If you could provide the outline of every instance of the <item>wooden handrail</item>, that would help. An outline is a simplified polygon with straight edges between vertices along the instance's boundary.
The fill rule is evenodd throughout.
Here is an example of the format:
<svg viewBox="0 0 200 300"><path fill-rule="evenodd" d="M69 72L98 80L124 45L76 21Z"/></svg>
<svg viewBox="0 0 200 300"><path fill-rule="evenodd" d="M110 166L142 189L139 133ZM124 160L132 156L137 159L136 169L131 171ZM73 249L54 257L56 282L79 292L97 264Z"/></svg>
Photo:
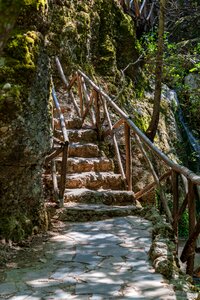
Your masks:
<svg viewBox="0 0 200 300"><path fill-rule="evenodd" d="M139 199L154 189L156 185L156 182L152 182L154 183L151 183L147 185L141 190L136 193L135 194L135 199ZM170 176L171 176L172 171L170 170L168 171L159 178L159 180L160 182L165 179L169 177Z"/></svg>
<svg viewBox="0 0 200 300"><path fill-rule="evenodd" d="M141 15L143 10L146 3L146 0L143 0L143 2L140 8L140 15Z"/></svg>
<svg viewBox="0 0 200 300"><path fill-rule="evenodd" d="M69 93L76 86L80 100L81 114L82 126L87 115L94 111L94 120L92 119L93 128L97 131L99 139L101 141L101 134L106 128L106 132L112 137L121 176L124 181L127 185L128 190L132 190L132 157L131 150L132 137L135 137L135 141L139 148L154 178L154 183L149 184L142 190L135 194L136 199L149 192L152 188L156 186L160 193L160 202L165 211L168 220L172 225L174 230L176 243L178 240L178 223L183 213L186 209L188 204L189 218L189 230L190 236L184 248L181 258L187 262L187 273L192 275L194 262L195 243L200 230L199 226L200 220L196 225L195 210L195 197L199 196L196 191L200 182L200 176L195 174L187 168L176 163L171 160L149 140L143 132L137 127L132 119L109 97L105 91L96 84L82 71L78 70L72 78L68 87ZM115 134L116 129L124 125L125 154L126 152L125 161L126 167L125 172L122 161L117 139ZM171 192L173 199L173 208L171 212L161 181L165 178L171 176ZM163 175L159 174L149 156L149 152L156 155L159 160L164 163L168 171ZM184 179L185 193L185 200L180 204L180 196L183 195L179 186L180 182L179 178ZM120 119L115 121L113 126L108 107L110 107ZM104 122L106 116L107 122ZM107 131L107 125L109 129Z"/></svg>
<svg viewBox="0 0 200 300"><path fill-rule="evenodd" d="M118 114L128 123L133 130L141 139L148 147L150 149L162 160L166 163L167 166L171 168L175 171L179 173L184 175L185 177L189 179L194 183L198 185L200 185L200 176L197 175L187 168L176 163L172 161L160 150L150 141L147 137L135 124L128 115L121 110L117 105L117 104L113 102L111 98L99 87L92 81L91 81L89 77L82 72L82 71L78 70L78 73L82 75L88 83L90 83L93 88L100 93L106 99L108 104L113 107Z"/></svg>
<svg viewBox="0 0 200 300"><path fill-rule="evenodd" d="M121 175L122 175L122 179L124 180L126 179L123 166L122 164L120 155L118 146L115 134L113 132L113 141L117 157L119 167ZM103 99L102 98L104 110L106 115L109 127L109 128L112 132L112 125L108 111L106 101Z"/></svg>
<svg viewBox="0 0 200 300"><path fill-rule="evenodd" d="M54 87L54 85L52 89L52 94L53 98L57 111L57 112L59 116L60 125L62 132L64 140L64 143L69 143L69 141L68 134L66 129L65 120L63 114L62 114L60 106L58 101L57 98Z"/></svg>
<svg viewBox="0 0 200 300"><path fill-rule="evenodd" d="M171 212L167 203L167 201L160 182L159 179L159 178L154 169L153 165L150 160L144 148L140 139L136 134L135 137L137 144L142 152L145 159L154 178L154 180L158 189L160 196L161 201L167 217L171 224L173 220L172 217Z"/></svg>
<svg viewBox="0 0 200 300"><path fill-rule="evenodd" d="M151 5L151 8L148 15L146 19L148 21L150 18L153 11L153 10L155 3L154 1Z"/></svg>
<svg viewBox="0 0 200 300"><path fill-rule="evenodd" d="M47 157L47 161L51 160L52 162L51 167L52 165L52 175L54 191L56 198L58 198L59 203L60 207L63 207L64 203L64 194L66 182L67 164L68 153L69 139L65 123L65 119L64 116L61 111L60 105L55 92L54 85L52 84L53 85L52 90L52 95L54 102L59 118L60 126L62 133L63 138L63 142L60 143L60 149L59 149L55 151ZM58 185L56 171L56 164L54 158L60 154L62 152L61 176L59 186Z"/></svg>
<svg viewBox="0 0 200 300"><path fill-rule="evenodd" d="M94 112L92 108L91 109L89 108L91 107L93 100L94 96L94 92L92 91L91 95L89 97L87 89L85 82L83 77L82 79L82 83L83 91L86 102L86 107L87 105L86 109L88 108L87 112L85 111L82 116L83 120L84 123L84 120L88 112L90 112L91 119L93 125L95 125L95 119ZM85 116L83 119L83 115L85 115ZM88 110L90 109L90 111Z"/></svg>
<svg viewBox="0 0 200 300"><path fill-rule="evenodd" d="M61 78L67 90L69 89L69 84L64 74L62 67L58 58L57 56L56 58L55 58L58 71ZM80 112L76 101L72 92L70 91L69 90L69 95L72 100L72 101L74 105L74 107L78 115L79 116L80 116ZM76 76L74 76L74 80L76 80ZM74 81L73 82L74 84Z"/></svg>
<svg viewBox="0 0 200 300"><path fill-rule="evenodd" d="M124 127L125 143L126 161L126 176L128 188L129 191L132 191L132 163L131 146L131 142L130 127L125 121L124 123Z"/></svg>

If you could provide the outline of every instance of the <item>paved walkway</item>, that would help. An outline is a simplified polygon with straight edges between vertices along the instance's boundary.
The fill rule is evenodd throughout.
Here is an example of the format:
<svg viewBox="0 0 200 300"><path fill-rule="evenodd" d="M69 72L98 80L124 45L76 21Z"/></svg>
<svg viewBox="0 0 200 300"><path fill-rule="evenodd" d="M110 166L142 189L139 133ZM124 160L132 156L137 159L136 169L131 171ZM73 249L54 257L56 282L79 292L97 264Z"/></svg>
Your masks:
<svg viewBox="0 0 200 300"><path fill-rule="evenodd" d="M4 282L0 284L0 299L21 300L53 300L59 300L63 299L67 300L76 299L84 300L133 299L137 300L156 299L170 300L181 299L193 299L185 297L177 297L171 286L167 284L161 275L154 272L148 260L148 253L151 243L151 223L145 220L132 216L119 218L95 222L81 223L73 223L63 228L62 234L57 234L48 241L46 246L45 257L43 258L33 266L18 269L14 269L7 271L6 278Z"/></svg>

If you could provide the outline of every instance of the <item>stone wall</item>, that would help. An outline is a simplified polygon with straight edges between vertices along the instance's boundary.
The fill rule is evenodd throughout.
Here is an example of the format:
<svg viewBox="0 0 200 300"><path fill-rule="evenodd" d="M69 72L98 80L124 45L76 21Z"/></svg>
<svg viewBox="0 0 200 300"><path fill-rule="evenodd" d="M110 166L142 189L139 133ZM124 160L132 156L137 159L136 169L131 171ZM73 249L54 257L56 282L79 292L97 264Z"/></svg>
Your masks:
<svg viewBox="0 0 200 300"><path fill-rule="evenodd" d="M11 33L0 59L0 137L1 141L0 152L0 238L19 240L34 232L47 227L47 217L45 212L41 177L42 167L45 156L49 150L50 144L50 106L49 102L50 96L49 58L45 51L44 44L44 40L47 9L47 4L45 0L25 1L18 17L17 22Z"/></svg>

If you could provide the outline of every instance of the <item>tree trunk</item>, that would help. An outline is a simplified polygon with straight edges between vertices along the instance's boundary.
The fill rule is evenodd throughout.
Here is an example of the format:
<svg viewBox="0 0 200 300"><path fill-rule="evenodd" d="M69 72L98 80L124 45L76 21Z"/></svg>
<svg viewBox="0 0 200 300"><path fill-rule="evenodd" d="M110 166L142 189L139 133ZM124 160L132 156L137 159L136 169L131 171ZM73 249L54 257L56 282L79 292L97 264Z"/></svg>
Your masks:
<svg viewBox="0 0 200 300"><path fill-rule="evenodd" d="M154 100L153 113L151 121L149 126L146 132L147 137L153 142L153 141L155 137L159 121L160 110L161 92L162 79L163 61L164 40L164 28L165 14L166 0L160 0L159 24L158 33L158 45L156 62L155 77L155 87Z"/></svg>

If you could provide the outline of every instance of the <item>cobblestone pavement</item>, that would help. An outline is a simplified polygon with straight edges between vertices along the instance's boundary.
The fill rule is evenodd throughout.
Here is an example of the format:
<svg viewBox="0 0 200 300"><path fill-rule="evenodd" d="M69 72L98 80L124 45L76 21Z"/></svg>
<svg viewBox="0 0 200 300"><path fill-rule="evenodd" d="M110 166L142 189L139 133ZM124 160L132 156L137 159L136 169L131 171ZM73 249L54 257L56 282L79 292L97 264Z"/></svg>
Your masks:
<svg viewBox="0 0 200 300"><path fill-rule="evenodd" d="M151 223L138 217L130 216L128 217L118 218L95 222L79 223L73 223L67 224L62 233L52 236L46 245L45 257L32 266L16 269L12 269L7 271L5 280L0 285L0 299L21 300L33 300L52 299L59 300L63 299L67 300L76 299L84 300L119 299L135 299L139 300L150 299L163 299L167 300L182 299L192 299L182 294L179 298L173 290L172 286L169 285L160 274L155 273L148 259L148 253L151 243Z"/></svg>

